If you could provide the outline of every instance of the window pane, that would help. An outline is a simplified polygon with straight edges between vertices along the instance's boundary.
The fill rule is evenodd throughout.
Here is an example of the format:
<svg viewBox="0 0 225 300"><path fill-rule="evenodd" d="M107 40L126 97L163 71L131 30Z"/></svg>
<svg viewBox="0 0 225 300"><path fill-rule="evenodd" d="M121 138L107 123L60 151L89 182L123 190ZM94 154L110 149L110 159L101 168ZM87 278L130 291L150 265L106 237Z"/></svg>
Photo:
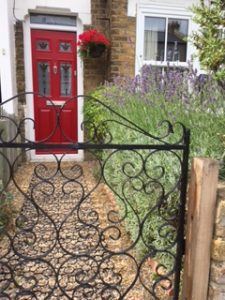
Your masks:
<svg viewBox="0 0 225 300"><path fill-rule="evenodd" d="M38 65L38 80L39 94L43 95L47 95L46 96L50 94L50 84L49 67L49 63L45 62L39 62Z"/></svg>
<svg viewBox="0 0 225 300"><path fill-rule="evenodd" d="M164 59L165 37L165 32L166 20L165 18L149 17L145 17L145 22L144 43L144 60L148 60L163 61Z"/></svg>
<svg viewBox="0 0 225 300"><path fill-rule="evenodd" d="M174 19L169 19L168 22L168 31L167 52L167 61L177 61L186 62L187 50L187 45L188 25L188 20Z"/></svg>
<svg viewBox="0 0 225 300"><path fill-rule="evenodd" d="M76 17L68 16L51 15L43 14L31 14L30 18L30 22L36 24L41 24L56 25L75 26L76 26Z"/></svg>
<svg viewBox="0 0 225 300"><path fill-rule="evenodd" d="M67 63L61 63L60 66L60 92L61 96L67 96L71 95L71 90L72 68L71 64Z"/></svg>

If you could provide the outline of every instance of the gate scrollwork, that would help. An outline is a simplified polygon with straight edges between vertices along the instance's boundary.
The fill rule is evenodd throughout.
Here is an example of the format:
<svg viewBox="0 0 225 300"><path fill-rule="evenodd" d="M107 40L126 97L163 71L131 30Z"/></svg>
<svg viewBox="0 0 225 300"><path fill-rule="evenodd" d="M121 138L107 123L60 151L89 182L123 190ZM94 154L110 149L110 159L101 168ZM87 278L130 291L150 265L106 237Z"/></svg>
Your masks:
<svg viewBox="0 0 225 300"><path fill-rule="evenodd" d="M189 145L189 131L181 124L172 124L168 121L160 122L159 135L147 132L118 113L97 99L91 99L108 111L108 119L102 121L97 125L85 119L80 129L89 129L89 136L85 142L73 141L67 136L61 123L60 114L67 104L60 108L56 106L54 131L58 129L68 142L62 145L50 143L53 132L40 141L31 140L25 136L24 129L30 121L36 128L35 121L27 117L19 121L4 113L4 104L16 100L18 95L1 104L2 108L1 121L6 122L11 129L11 137L2 129L0 133L0 156L8 173L1 192L1 202L9 191L13 194L17 213L13 214L10 226L0 226L0 299L88 299L93 300L146 299L169 299L173 293L173 299L177 300L179 296L180 275L182 266L184 221ZM21 164L23 157L36 150L51 155L52 161ZM69 161L66 154L72 155L84 150L91 160L78 163L75 158ZM115 140L116 130L124 130L124 140L119 143ZM51 154L54 149L63 149L63 155ZM8 154L7 149L16 150L13 160ZM79 101L84 97L79 97L68 101ZM175 130L181 134L174 136ZM174 167L171 173L171 163ZM21 167L15 171L20 163Z"/></svg>

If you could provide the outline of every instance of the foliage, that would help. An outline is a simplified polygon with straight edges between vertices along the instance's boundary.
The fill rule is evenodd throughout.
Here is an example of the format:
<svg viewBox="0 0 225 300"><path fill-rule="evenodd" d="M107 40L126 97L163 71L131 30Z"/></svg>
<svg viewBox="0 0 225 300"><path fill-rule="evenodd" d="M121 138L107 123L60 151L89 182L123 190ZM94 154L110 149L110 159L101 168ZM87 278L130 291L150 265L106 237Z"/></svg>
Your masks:
<svg viewBox="0 0 225 300"><path fill-rule="evenodd" d="M104 111L104 107L97 101L100 100L104 100L102 99L101 90L99 89L92 93L92 97L90 99L89 97L85 99L84 112L84 118L85 138L86 142L89 141L96 143L101 143L105 141L107 129L105 124L104 123L105 115ZM94 155L100 159L102 159L102 151L98 150L94 151ZM94 173L97 171L93 169Z"/></svg>
<svg viewBox="0 0 225 300"><path fill-rule="evenodd" d="M163 134L167 128L166 124L159 124L163 120L169 120L173 123L181 122L191 130L191 157L198 156L205 156L214 158L222 161L225 153L224 139L225 131L225 124L224 120L225 106L223 91L212 77L205 78L197 76L197 72L191 68L187 70L181 70L169 68L161 70L148 65L143 67L141 74L133 78L115 78L114 82L106 84L104 88L97 90L94 96L108 105L122 116L132 121L147 132L157 136ZM170 213L176 215L179 187L175 185L180 173L180 165L176 156L171 153L155 152L150 153L153 159L148 159L148 153L144 151L131 151L110 153L106 150L101 154L104 162L104 173L106 182L117 197L121 216L126 213L126 229L133 241L137 237L139 225L143 224L143 241L137 244L137 252L139 257L144 255L149 247L150 242L157 249L170 249L170 254L161 253L158 257L167 266L171 266L171 260L174 249L171 242L176 226L176 220L171 220L167 226L163 226L166 220L170 220ZM120 126L119 121L121 120L95 101L86 102L86 118L92 120L96 127L101 128L101 138L105 138L108 129L111 134L114 143L134 143L151 144L155 142L139 132ZM145 158L152 180L143 173L137 175L142 166L140 155ZM177 127L168 142L177 141L181 131ZM98 126L108 119L114 119L119 122L107 122L109 128ZM154 206L161 199L165 200L157 210ZM159 166L164 166L164 172L161 173ZM153 211L151 216L145 214L149 211ZM124 204L128 203L127 212ZM163 192L161 186L165 188ZM160 233L159 228L162 228Z"/></svg>
<svg viewBox="0 0 225 300"><path fill-rule="evenodd" d="M1 231L1 230L10 225L10 217L12 213L12 205L13 197L11 193L5 191L3 187L4 186L0 186L0 233Z"/></svg>
<svg viewBox="0 0 225 300"><path fill-rule="evenodd" d="M225 27L225 4L224 0L218 0L212 1L211 5L206 5L203 0L197 5L193 6L192 10L195 15L193 19L200 26L199 30L193 33L192 38L193 43L197 48L200 61L203 67L214 72L216 78L220 81L224 88L225 88Z"/></svg>
<svg viewBox="0 0 225 300"><path fill-rule="evenodd" d="M162 73L160 68L155 68L150 65L146 65L141 69L141 74L132 79L116 77L113 83L107 83L104 88L96 90L93 96L105 103L122 115L149 132L155 132L156 128L159 130L158 126L159 122L165 119L172 121L178 121L183 123L186 127L191 129L191 157L198 156L205 156L217 159L221 159L225 149L223 142L225 131L224 112L225 114L225 104L223 90L211 76L206 77L198 76L196 71L191 68L183 70L167 67ZM97 128L108 116L108 111L95 101L87 101L85 104L85 118L92 121Z"/></svg>
<svg viewBox="0 0 225 300"><path fill-rule="evenodd" d="M100 33L95 29L90 29L86 31L79 35L78 45L79 47L79 53L81 57L89 57L91 53L96 47L97 46L103 47L103 49L110 45L110 41L104 35Z"/></svg>

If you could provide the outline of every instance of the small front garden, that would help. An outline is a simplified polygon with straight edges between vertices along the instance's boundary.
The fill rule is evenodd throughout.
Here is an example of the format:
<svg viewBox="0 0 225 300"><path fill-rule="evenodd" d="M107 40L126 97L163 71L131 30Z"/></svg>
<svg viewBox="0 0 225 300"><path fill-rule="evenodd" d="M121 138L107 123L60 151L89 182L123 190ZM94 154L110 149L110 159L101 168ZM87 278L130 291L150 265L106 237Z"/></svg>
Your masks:
<svg viewBox="0 0 225 300"><path fill-rule="evenodd" d="M196 71L192 69L183 71L169 68L162 74L161 70L147 65L142 68L141 74L132 79L128 78L115 78L113 83L107 84L93 93L92 96L100 100L122 115L150 133L154 134L159 128L160 121L167 120L173 123L178 122L182 123L191 130L191 157L200 156L210 157L222 161L224 157L225 147L225 124L224 120L225 106L225 102L224 91L213 78L205 76L198 76ZM107 111L97 105L95 101L87 101L85 107L85 112L87 120L92 120L94 124L99 125L100 122L110 117ZM124 135L117 131L114 133L115 123L110 129L119 143L124 139ZM225 175L221 168L221 176Z"/></svg>
<svg viewBox="0 0 225 300"><path fill-rule="evenodd" d="M210 157L219 160L221 164L220 173L220 179L225 178L225 120L224 116L225 110L224 91L213 78L206 76L198 76L196 71L191 68L183 70L168 67L163 70L149 66L144 66L140 74L134 78L115 78L114 83L108 83L94 92L92 96L100 100L122 116L128 119L148 133L157 137L165 136L164 140L169 143L177 143L182 135L182 128L177 122L181 123L191 131L190 158L198 156ZM127 151L109 155L109 151L105 151L96 154L104 163L104 179L113 192L118 202L120 209L121 220L126 218L125 225L128 233L134 242L137 238L140 225L143 226L141 241L136 244L137 258L141 260L150 249L153 257L164 265L166 274L173 266L175 246L174 242L177 225L174 218L178 205L180 166L179 157L170 152L155 151L150 154L143 152ZM133 144L148 144L159 143L159 141L149 138L139 132L120 125L121 119L116 117L107 109L94 100L88 100L85 104L85 118L92 123L86 123L89 139L94 138L97 143L112 142L116 144L128 143ZM152 174L144 174L139 171L143 166L141 155L147 161L146 165ZM156 204L160 197L167 200L159 208L155 209ZM172 129L170 123L176 124ZM103 121L115 119L107 123ZM162 122L167 119L169 122Z"/></svg>

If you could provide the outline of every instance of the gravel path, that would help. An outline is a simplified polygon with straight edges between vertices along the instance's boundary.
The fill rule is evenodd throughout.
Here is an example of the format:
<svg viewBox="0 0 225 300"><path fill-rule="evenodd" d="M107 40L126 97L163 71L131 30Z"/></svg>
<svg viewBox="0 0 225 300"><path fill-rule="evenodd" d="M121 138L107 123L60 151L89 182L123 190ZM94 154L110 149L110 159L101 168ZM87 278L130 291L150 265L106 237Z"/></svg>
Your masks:
<svg viewBox="0 0 225 300"><path fill-rule="evenodd" d="M0 299L40 300L45 299L110 300L128 299L133 300L155 299L150 296L136 278L135 263L130 256L131 252L120 255L114 255L115 252L126 248L130 241L124 229L120 228L120 238L116 238L115 227L110 232L110 224L108 217L108 211L119 211L111 193L103 183L97 184L92 175L93 163L89 162L83 162L78 164L64 163L58 168L57 164L50 163L40 164L27 164L20 169L15 178L15 182L20 190L12 188L15 199L15 207L20 212L16 220L16 230L1 237L0 250ZM133 284L131 291L121 299L123 293Z"/></svg>

